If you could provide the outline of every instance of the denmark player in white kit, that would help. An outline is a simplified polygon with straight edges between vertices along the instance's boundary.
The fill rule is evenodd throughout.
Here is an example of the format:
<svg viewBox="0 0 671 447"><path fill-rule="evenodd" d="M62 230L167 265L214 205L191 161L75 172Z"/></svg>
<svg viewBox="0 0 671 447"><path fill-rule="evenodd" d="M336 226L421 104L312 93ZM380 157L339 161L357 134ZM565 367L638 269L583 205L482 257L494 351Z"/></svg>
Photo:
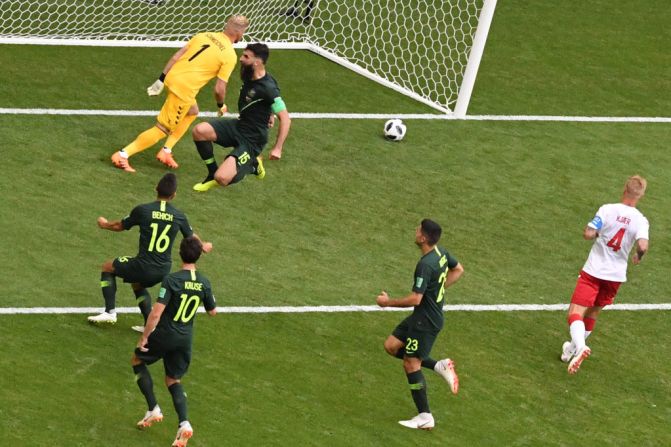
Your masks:
<svg viewBox="0 0 671 447"><path fill-rule="evenodd" d="M619 287L626 279L628 259L631 249L635 247L635 252L632 257L632 262L638 265L648 249L649 231L648 219L635 207L644 194L647 184L645 178L635 175L627 180L620 203L606 204L600 207L595 216L584 229L583 236L586 240L595 240L587 260L579 276L568 311L568 321L571 340L563 343L561 360L568 363L568 374L575 374L579 369L583 361L590 356L591 350L584 342L593 330L597 316L604 306L612 304Z"/></svg>

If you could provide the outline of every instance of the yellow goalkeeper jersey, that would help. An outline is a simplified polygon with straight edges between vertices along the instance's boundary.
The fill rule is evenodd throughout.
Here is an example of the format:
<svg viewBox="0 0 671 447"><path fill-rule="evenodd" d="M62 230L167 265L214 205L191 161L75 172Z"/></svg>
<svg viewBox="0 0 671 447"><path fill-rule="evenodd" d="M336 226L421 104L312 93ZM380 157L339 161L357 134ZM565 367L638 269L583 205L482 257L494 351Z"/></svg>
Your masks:
<svg viewBox="0 0 671 447"><path fill-rule="evenodd" d="M204 85L216 76L224 81L228 81L237 61L237 57L231 41L228 37L221 32L206 32L197 34L187 43L187 50L170 69L165 80L165 84L171 92L184 101L195 100L197 94Z"/></svg>

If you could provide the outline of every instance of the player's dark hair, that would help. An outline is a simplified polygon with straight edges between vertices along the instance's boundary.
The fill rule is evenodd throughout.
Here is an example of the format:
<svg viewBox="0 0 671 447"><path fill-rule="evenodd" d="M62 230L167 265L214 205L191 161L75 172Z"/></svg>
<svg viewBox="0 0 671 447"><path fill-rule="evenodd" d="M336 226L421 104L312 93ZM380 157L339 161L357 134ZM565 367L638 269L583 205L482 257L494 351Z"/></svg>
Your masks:
<svg viewBox="0 0 671 447"><path fill-rule="evenodd" d="M156 190L159 197L168 198L172 196L176 192L177 188L177 176L173 173L166 173L160 180L157 185Z"/></svg>
<svg viewBox="0 0 671 447"><path fill-rule="evenodd" d="M269 49L267 45L262 43L249 43L245 49L251 51L254 55L262 60L265 65L269 57Z"/></svg>
<svg viewBox="0 0 671 447"><path fill-rule="evenodd" d="M427 239L428 243L432 246L437 244L440 239L442 232L442 230L439 224L429 219L423 219L421 222L421 231Z"/></svg>
<svg viewBox="0 0 671 447"><path fill-rule="evenodd" d="M189 236L181 241L179 250L180 256L183 262L191 264L197 262L202 253L202 243L197 237L193 236Z"/></svg>

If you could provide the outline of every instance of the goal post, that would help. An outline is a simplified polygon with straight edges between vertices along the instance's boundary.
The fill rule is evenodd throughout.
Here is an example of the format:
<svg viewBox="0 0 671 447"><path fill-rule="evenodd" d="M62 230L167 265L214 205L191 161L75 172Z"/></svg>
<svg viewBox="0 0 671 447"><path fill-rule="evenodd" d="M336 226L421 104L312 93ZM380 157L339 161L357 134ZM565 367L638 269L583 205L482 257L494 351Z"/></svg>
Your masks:
<svg viewBox="0 0 671 447"><path fill-rule="evenodd" d="M244 40L265 42L272 48L306 49L313 52L444 113L465 116L497 0L1 0L0 5L0 43L25 44L164 47L181 47L194 33L220 29L228 16L235 13L246 14L251 23Z"/></svg>

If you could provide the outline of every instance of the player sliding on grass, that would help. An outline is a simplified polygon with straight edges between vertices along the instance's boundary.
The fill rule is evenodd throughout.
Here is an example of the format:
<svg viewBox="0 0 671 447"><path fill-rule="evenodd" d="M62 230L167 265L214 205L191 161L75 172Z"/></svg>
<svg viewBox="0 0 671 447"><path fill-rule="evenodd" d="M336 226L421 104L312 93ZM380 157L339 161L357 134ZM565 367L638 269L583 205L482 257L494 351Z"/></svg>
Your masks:
<svg viewBox="0 0 671 447"><path fill-rule="evenodd" d="M190 364L192 349L193 324L199 305L203 304L208 314L212 316L216 315L216 305L209 280L195 268L202 251L201 241L192 236L182 240L180 247L180 255L183 263L180 271L170 274L163 279L158 299L150 315L143 333L134 352L131 362L137 383L146 400L148 407L146 414L137 424L138 428L143 429L164 418L153 391L153 382L147 366L163 358L165 381L171 396L180 421L173 447L184 447L193 435L193 430L187 416L187 399L180 380L186 373Z"/></svg>
<svg viewBox="0 0 671 447"><path fill-rule="evenodd" d="M459 384L453 361L448 358L438 361L429 357L433 345L444 324L443 308L444 289L455 283L461 276L464 270L460 263L443 248L436 245L440 238L442 230L438 224L428 219L424 219L416 230L415 243L420 249L423 255L416 266L412 291L407 297L392 300L384 290L377 298L377 304L382 307L414 307L413 313L399 324L384 343L384 349L389 354L403 360L403 364L413 399L418 411L418 415L409 420L399 421L399 424L409 428L429 430L433 428L435 423L429 407L426 389L426 382L421 367L432 369L446 380L455 395L458 391Z"/></svg>
<svg viewBox="0 0 671 447"><path fill-rule="evenodd" d="M569 362L568 374L576 374L583 361L591 355L591 350L586 344L586 339L593 330L599 313L603 307L612 303L622 282L626 282L626 276L629 253L635 244L636 249L631 261L638 265L648 249L649 231L649 222L635 206L645 193L647 181L636 174L627 180L620 203L606 204L600 207L592 221L584 228L583 237L587 240L595 240L587 260L578 278L568 311L568 321L571 340L563 344L561 358L562 362Z"/></svg>
<svg viewBox="0 0 671 447"><path fill-rule="evenodd" d="M270 153L270 160L281 159L283 146L288 135L291 123L289 114L280 94L279 88L275 80L266 70L265 65L269 56L269 49L265 44L256 43L247 45L240 58L240 70L243 83L238 100L239 119L220 118L196 125L192 132L196 147L208 170L208 174L202 182L194 185L193 190L204 192L218 185L225 186L239 182L248 174L253 173L261 179L266 175L260 155L268 140L268 128L273 126L275 114L280 121L276 142ZM216 164L212 141L224 147L234 147L220 166Z"/></svg>
<svg viewBox="0 0 671 447"><path fill-rule="evenodd" d="M117 317L115 309L116 293L116 277L120 277L126 282L130 283L134 292L140 309L146 322L151 310L151 298L147 289L160 282L170 272L172 246L179 231L185 237L193 236L193 231L185 215L169 203L175 197L177 189L177 179L174 173L167 173L161 179L156 187L157 197L156 201L134 207L129 215L120 220L110 222L105 217L99 217L97 222L100 228L117 232L130 229L135 226L140 227L140 236L138 253L135 257L123 256L105 262L102 266L101 287L106 309L100 315L87 317L90 323L116 323ZM205 252L209 252L213 245L207 242L202 245ZM132 328L136 330L142 330L141 326Z"/></svg>
<svg viewBox="0 0 671 447"><path fill-rule="evenodd" d="M235 15L228 19L223 32L208 32L197 34L182 48L176 52L168 62L160 76L147 90L149 96L159 95L165 85L168 89L167 97L157 119L156 125L142 133L131 143L111 156L111 160L116 167L128 172L135 172L128 161L129 157L150 147L160 140L168 136L164 146L157 154L157 159L170 168L175 169L179 167L172 155L172 149L187 130L199 112L196 97L200 89L213 78L217 78L214 90L216 100L220 115L226 112L225 99L227 83L236 63L236 54L232 44L241 40L250 22L243 15Z"/></svg>

